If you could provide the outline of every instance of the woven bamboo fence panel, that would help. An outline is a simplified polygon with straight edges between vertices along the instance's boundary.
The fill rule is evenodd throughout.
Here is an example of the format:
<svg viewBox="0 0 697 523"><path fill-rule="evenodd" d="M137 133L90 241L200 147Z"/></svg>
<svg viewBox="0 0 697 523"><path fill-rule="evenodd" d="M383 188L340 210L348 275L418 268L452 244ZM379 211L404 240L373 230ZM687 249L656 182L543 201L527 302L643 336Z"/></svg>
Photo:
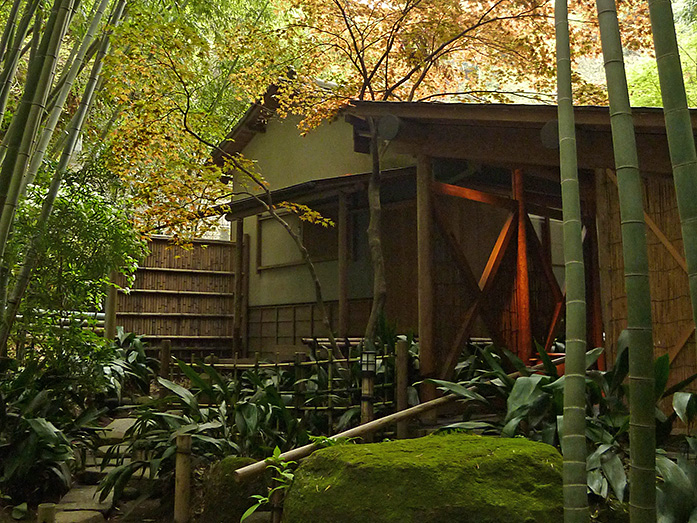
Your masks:
<svg viewBox="0 0 697 523"><path fill-rule="evenodd" d="M155 237L149 242L151 253L139 266L134 283L128 293L120 292L117 304L117 323L127 331L142 335L153 345L157 345L164 339L172 340L173 350L177 356L187 359L212 353L222 356L230 356L233 323L235 275L234 270L235 244L227 241L197 240L187 249L172 244L166 237Z"/></svg>
<svg viewBox="0 0 697 523"><path fill-rule="evenodd" d="M684 256L677 206L672 179L665 177L651 176L644 178L644 208L649 219L655 222L658 233L648 228L647 236L653 321L655 357L668 353L672 362L669 386L678 382L697 372L695 353L694 327L686 273L658 236L663 235L680 256ZM627 324L627 304L624 283L618 190L608 173L599 171L596 175L598 232L600 247L600 264L606 338L606 352L610 361L615 361L618 337Z"/></svg>

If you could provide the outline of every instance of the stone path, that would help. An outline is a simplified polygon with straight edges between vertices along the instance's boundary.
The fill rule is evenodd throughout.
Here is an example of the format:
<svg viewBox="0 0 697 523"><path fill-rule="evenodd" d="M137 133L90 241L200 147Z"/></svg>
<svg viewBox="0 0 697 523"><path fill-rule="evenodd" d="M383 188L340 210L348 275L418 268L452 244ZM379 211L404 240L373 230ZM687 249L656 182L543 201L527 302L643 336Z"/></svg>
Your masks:
<svg viewBox="0 0 697 523"><path fill-rule="evenodd" d="M131 418L117 418L106 427L101 438L104 446L100 447L97 457L88 456L85 471L78 477L78 482L60 501L56 506L56 523L104 523L109 512L112 508L112 501L113 497L111 493L103 502L99 501L98 483L113 467L107 467L102 471L100 466L101 458L111 445L123 442L125 433L136 421Z"/></svg>

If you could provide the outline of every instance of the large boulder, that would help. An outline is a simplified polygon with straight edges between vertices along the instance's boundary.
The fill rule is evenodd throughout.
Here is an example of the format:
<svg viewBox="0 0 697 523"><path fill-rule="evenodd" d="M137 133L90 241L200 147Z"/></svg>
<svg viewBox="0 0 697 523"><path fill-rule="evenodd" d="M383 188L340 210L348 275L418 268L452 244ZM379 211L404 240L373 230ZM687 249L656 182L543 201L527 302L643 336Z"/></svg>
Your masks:
<svg viewBox="0 0 697 523"><path fill-rule="evenodd" d="M465 523L546 523L563 520L562 459L556 449L548 445L519 438L514 439L458 434L450 434L373 444L334 446L317 451L300 464L284 504L284 523Z"/></svg>
<svg viewBox="0 0 697 523"><path fill-rule="evenodd" d="M265 495L267 491L265 478L263 475L238 483L234 480L234 470L255 462L252 458L231 456L225 458L212 467L204 482L202 515L196 520L201 523L239 523L241 517L246 510L256 502L251 496L256 494Z"/></svg>

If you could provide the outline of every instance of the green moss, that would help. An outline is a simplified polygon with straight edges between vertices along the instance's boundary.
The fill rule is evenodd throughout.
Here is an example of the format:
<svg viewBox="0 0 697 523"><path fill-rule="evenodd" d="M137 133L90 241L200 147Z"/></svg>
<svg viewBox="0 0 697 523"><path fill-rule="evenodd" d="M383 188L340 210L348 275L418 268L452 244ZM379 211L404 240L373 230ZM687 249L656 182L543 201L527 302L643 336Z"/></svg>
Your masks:
<svg viewBox="0 0 697 523"><path fill-rule="evenodd" d="M254 459L243 457L229 456L213 466L204 483L204 492L203 511L201 517L197 520L201 523L238 523L244 511L255 502L250 498L254 494L266 495L265 480L263 476L252 479L238 484L234 478L234 470L255 462Z"/></svg>
<svg viewBox="0 0 697 523"><path fill-rule="evenodd" d="M562 459L554 447L518 438L511 439L455 434L366 445L351 445L331 447L316 452L305 460L297 470L295 480L284 504L284 523L412 523L500 523L524 523L558 521L563 519L562 496Z"/></svg>

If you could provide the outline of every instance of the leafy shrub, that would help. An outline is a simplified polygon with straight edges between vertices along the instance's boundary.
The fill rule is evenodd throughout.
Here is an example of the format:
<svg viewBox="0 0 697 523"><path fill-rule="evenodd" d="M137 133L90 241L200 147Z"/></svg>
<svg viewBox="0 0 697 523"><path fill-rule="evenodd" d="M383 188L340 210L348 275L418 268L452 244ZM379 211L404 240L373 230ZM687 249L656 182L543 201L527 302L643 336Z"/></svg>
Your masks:
<svg viewBox="0 0 697 523"><path fill-rule="evenodd" d="M192 366L177 360L178 368L191 381L191 391L169 380L159 378L159 383L171 393L167 397L154 400L138 409L136 423L126 434L133 456L129 463L121 464L109 473L100 486L102 500L113 490L115 499L119 499L128 480L138 471L149 471L151 477L158 477L167 482L172 482L177 435L190 434L192 438L192 455L200 462L210 462L228 455L250 456L259 459L271 455L275 446L285 450L307 443L307 433L287 407L291 397L282 397L278 392L278 383L255 372L245 372L239 380L225 378L209 365L202 363ZM117 448L115 447L104 458L105 464L115 459Z"/></svg>

